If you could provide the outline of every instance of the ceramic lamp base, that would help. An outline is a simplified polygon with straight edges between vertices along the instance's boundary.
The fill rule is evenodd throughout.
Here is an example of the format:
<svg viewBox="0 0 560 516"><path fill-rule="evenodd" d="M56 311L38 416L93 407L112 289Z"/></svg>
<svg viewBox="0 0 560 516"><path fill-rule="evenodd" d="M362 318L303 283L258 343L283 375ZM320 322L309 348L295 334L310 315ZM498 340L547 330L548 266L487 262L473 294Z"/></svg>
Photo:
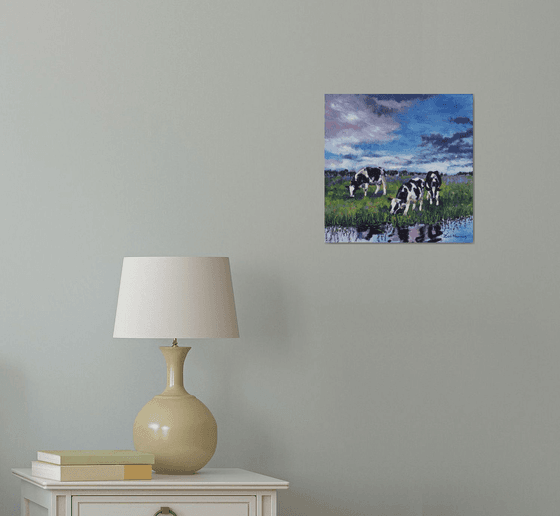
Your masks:
<svg viewBox="0 0 560 516"><path fill-rule="evenodd" d="M156 396L143 407L135 419L133 430L134 445L136 450L155 454L155 463L152 468L156 473L169 474L193 474L209 462L215 451L217 444L217 428L216 421L207 407L183 388L183 367L185 358L191 348L185 347L173 346L171 347L160 347L167 363L167 387L163 393Z"/></svg>

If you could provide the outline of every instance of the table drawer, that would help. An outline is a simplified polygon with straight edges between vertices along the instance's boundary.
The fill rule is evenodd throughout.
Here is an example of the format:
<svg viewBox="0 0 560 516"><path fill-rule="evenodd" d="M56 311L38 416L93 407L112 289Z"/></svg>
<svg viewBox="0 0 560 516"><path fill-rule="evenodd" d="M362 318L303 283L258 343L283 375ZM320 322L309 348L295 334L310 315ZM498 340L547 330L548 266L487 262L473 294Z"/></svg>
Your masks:
<svg viewBox="0 0 560 516"><path fill-rule="evenodd" d="M256 516L256 496L177 496L170 495L156 496L149 496L139 495L137 496L72 496L72 516L153 516L164 507L167 507L178 516Z"/></svg>

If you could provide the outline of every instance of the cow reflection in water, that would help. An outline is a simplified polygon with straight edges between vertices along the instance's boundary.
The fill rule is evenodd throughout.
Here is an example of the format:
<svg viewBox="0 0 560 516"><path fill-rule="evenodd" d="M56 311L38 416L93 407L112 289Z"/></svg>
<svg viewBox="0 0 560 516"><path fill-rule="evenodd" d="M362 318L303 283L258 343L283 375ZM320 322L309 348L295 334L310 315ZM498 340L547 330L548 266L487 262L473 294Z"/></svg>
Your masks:
<svg viewBox="0 0 560 516"><path fill-rule="evenodd" d="M392 234L388 235L388 241L391 242L417 243L426 242L438 242L442 240L443 231L438 223L433 225L419 225L408 227L397 227Z"/></svg>
<svg viewBox="0 0 560 516"><path fill-rule="evenodd" d="M359 226L356 228L357 234L357 240L365 240L370 241L374 236L379 235L383 235L387 233L387 228L385 224L381 225L373 226Z"/></svg>
<svg viewBox="0 0 560 516"><path fill-rule="evenodd" d="M443 233L441 225L437 224L431 225L419 225L408 227L394 227L384 224L376 226L361 226L356 228L357 233L356 240L361 240L370 241L376 236L380 237L376 240L397 243L397 242L408 243L437 242L441 241ZM381 237L382 234L385 238Z"/></svg>

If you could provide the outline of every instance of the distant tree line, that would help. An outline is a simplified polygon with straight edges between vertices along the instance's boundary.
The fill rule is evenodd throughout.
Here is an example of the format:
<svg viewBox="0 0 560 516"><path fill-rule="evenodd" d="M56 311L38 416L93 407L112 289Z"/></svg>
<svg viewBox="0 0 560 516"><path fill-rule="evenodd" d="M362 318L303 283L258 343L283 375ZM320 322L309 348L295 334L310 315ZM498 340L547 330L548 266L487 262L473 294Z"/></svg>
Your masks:
<svg viewBox="0 0 560 516"><path fill-rule="evenodd" d="M355 174L355 171L350 171L346 169L341 170L325 170L324 172L325 176L333 178L338 176L343 177ZM400 177L409 175L409 173L406 169L401 171L392 169L390 170L385 170L385 175L388 176ZM473 171L469 172L459 172L453 175L462 176L473 176ZM427 174L424 172L412 172L410 174L418 175L420 176ZM446 173L442 172L441 175L449 175Z"/></svg>

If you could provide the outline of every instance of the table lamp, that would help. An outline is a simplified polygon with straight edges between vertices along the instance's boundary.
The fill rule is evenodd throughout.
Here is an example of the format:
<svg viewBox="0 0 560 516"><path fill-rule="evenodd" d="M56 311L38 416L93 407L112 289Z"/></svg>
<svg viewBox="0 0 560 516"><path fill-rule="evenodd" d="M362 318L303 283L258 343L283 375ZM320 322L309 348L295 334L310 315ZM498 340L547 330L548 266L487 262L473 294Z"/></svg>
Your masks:
<svg viewBox="0 0 560 516"><path fill-rule="evenodd" d="M183 365L190 348L177 346L177 338L239 338L229 262L227 257L125 257L123 263L113 337L121 338L173 339L172 345L160 347L167 365L167 388L144 406L136 417L133 428L135 450L152 453L155 457L154 472L166 474L192 474L208 463L215 451L217 443L217 424L209 409L200 401L185 390L183 383Z"/></svg>

